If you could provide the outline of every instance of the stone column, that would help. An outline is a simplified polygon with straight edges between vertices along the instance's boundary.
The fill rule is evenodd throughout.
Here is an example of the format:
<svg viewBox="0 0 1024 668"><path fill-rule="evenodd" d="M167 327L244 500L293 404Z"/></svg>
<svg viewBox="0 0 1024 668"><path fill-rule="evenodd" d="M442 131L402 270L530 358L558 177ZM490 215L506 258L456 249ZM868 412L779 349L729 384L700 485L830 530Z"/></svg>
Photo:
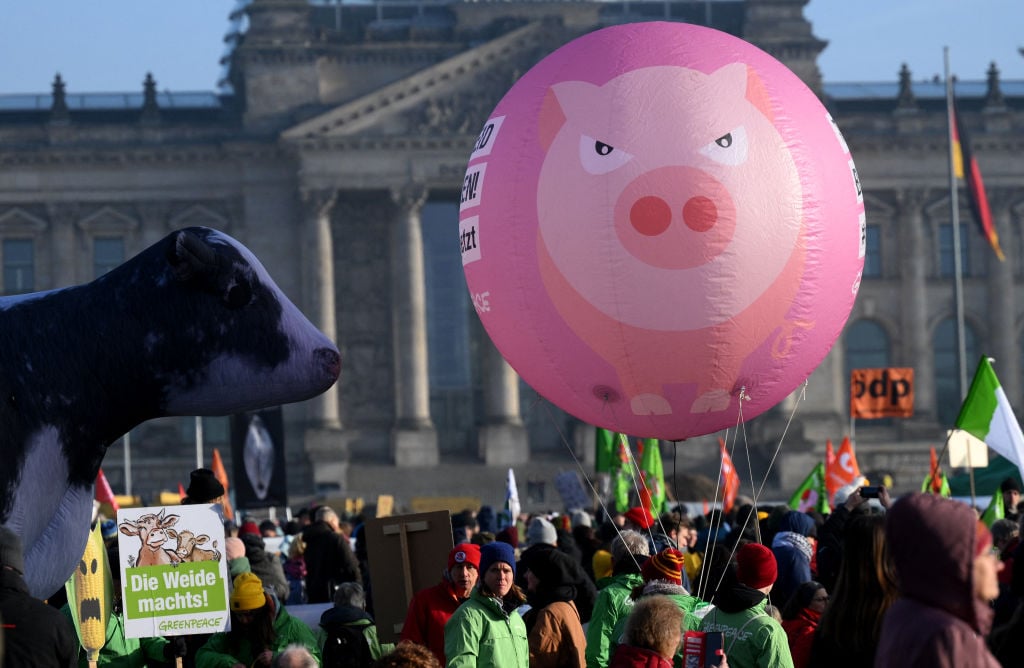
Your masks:
<svg viewBox="0 0 1024 668"><path fill-rule="evenodd" d="M409 467L435 466L440 462L436 430L431 422L427 341L425 278L420 212L427 196L427 189L419 184L409 183L392 189L390 195L398 210L391 226L390 245L395 402L395 423L392 430L392 452L396 466Z"/></svg>
<svg viewBox="0 0 1024 668"><path fill-rule="evenodd" d="M485 419L478 433L479 456L488 465L512 465L526 463L529 459L529 451L527 433L522 421L520 411L518 376L502 357L488 337L484 336L481 342L483 346L483 368Z"/></svg>
<svg viewBox="0 0 1024 668"><path fill-rule="evenodd" d="M914 410L916 418L928 418L935 415L934 371L930 336L928 331L926 279L929 255L925 236L923 207L928 197L928 190L908 188L895 192L899 212L901 285L901 325L903 344L903 362L913 367L915 371L915 403Z"/></svg>
<svg viewBox="0 0 1024 668"><path fill-rule="evenodd" d="M1012 257L1001 262L990 249L986 247L985 252L988 257L987 298L987 314L990 326L992 350L991 355L996 361L994 365L1001 384L1012 405L1019 406L1022 399L1019 369L1019 351L1015 324L1016 302L1014 275L1014 262ZM994 224L1004 252L1012 251L1011 232L1011 213L1010 208L1012 191L996 190L990 200ZM968 360L969 373L975 364L977 360Z"/></svg>
<svg viewBox="0 0 1024 668"><path fill-rule="evenodd" d="M37 279L36 290L67 287L92 280L91 272L79 280L76 270L77 265L76 240L78 209L76 205L49 203L46 208L50 219L50 231L52 242L52 254L51 259L52 275L52 283L46 286L40 285Z"/></svg>
<svg viewBox="0 0 1024 668"><path fill-rule="evenodd" d="M306 313L315 326L332 341L337 342L337 328L335 310L335 292L333 246L331 231L331 216L337 197L337 191L333 189L312 189L302 191L304 223L304 237L302 245L303 279L305 296ZM341 429L337 383L329 390L307 402L307 418L309 426L313 428Z"/></svg>
<svg viewBox="0 0 1024 668"><path fill-rule="evenodd" d="M331 231L331 218L338 192L333 189L303 189L301 193L302 213L303 218L301 228L302 296L303 310L312 323L331 340L337 343L333 246ZM348 451L341 432L339 397L339 381L327 391L305 402L306 416L303 432L304 448L310 462L314 484L340 481L344 487L348 471ZM346 366L342 360L342 377Z"/></svg>

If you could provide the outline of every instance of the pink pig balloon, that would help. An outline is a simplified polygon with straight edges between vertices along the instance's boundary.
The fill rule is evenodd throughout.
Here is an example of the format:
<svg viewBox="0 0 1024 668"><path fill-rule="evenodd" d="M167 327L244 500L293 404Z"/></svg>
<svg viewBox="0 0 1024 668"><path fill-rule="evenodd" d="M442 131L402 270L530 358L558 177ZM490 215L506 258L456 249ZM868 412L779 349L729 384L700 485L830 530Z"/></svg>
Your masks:
<svg viewBox="0 0 1024 668"><path fill-rule="evenodd" d="M740 413L748 420L778 403L804 381L827 354L850 314L863 268L865 219L862 193L847 145L820 101L793 73L763 51L726 33L683 23L636 23L599 30L566 44L526 73L503 98L484 127L469 161L460 204L460 233L464 270L473 302L490 337L510 365L543 396L585 422L637 436L677 440L734 426Z"/></svg>

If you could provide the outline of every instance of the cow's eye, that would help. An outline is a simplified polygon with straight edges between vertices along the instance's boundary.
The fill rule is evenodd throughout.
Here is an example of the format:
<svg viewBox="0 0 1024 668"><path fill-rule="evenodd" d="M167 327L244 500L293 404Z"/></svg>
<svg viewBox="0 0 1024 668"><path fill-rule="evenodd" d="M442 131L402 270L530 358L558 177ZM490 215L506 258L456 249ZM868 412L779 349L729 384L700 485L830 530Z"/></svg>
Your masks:
<svg viewBox="0 0 1024 668"><path fill-rule="evenodd" d="M579 150L581 164L586 172L595 175L605 174L618 168L630 161L634 156L609 144L585 135L581 135Z"/></svg>
<svg viewBox="0 0 1024 668"><path fill-rule="evenodd" d="M240 281L235 283L228 288L224 298L225 303L228 308L234 310L242 307L248 304L252 296L252 289L248 282L244 281Z"/></svg>
<svg viewBox="0 0 1024 668"><path fill-rule="evenodd" d="M741 125L710 142L700 149L700 153L721 164L734 166L742 164L746 161L748 152L748 140L745 127Z"/></svg>

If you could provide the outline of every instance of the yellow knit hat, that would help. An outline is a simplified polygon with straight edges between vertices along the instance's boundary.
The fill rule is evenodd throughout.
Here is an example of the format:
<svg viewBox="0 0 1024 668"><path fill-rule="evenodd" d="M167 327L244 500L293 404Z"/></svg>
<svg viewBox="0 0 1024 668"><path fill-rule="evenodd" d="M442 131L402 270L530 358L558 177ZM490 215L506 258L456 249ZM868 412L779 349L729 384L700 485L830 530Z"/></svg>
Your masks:
<svg viewBox="0 0 1024 668"><path fill-rule="evenodd" d="M613 569L611 553L605 550L597 550L592 557L592 567L596 579L611 576L613 572Z"/></svg>
<svg viewBox="0 0 1024 668"><path fill-rule="evenodd" d="M234 588L230 598L231 611L249 611L261 608L266 604L262 581L254 573L240 573L234 580Z"/></svg>

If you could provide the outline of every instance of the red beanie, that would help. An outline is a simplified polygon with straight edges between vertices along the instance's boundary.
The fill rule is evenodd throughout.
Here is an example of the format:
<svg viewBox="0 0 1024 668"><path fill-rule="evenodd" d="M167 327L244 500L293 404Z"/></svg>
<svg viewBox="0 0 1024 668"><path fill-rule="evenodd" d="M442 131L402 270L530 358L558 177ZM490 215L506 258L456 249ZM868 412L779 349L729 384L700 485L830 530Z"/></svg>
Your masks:
<svg viewBox="0 0 1024 668"><path fill-rule="evenodd" d="M479 570L480 560L480 548L478 545L469 543L462 543L453 547L448 556L448 567L449 572L457 563L469 563Z"/></svg>
<svg viewBox="0 0 1024 668"><path fill-rule="evenodd" d="M258 526L254 521L248 521L243 523L243 524L239 530L239 536L243 536L249 534L257 536L262 536Z"/></svg>
<svg viewBox="0 0 1024 668"><path fill-rule="evenodd" d="M654 518L646 507L639 506L629 509L624 515L625 518L643 529L649 529L654 523Z"/></svg>
<svg viewBox="0 0 1024 668"><path fill-rule="evenodd" d="M673 548L668 548L650 557L641 568L641 574L645 582L656 580L664 580L678 585L682 584L682 572L684 560L684 554Z"/></svg>
<svg viewBox="0 0 1024 668"><path fill-rule="evenodd" d="M777 578L777 563L774 555L770 549L759 543L749 543L742 546L737 553L736 557L737 565L737 579L741 583L756 590L774 584Z"/></svg>
<svg viewBox="0 0 1024 668"><path fill-rule="evenodd" d="M518 530L516 526L508 526L500 531L496 536L496 540L510 545L514 548L518 548Z"/></svg>

